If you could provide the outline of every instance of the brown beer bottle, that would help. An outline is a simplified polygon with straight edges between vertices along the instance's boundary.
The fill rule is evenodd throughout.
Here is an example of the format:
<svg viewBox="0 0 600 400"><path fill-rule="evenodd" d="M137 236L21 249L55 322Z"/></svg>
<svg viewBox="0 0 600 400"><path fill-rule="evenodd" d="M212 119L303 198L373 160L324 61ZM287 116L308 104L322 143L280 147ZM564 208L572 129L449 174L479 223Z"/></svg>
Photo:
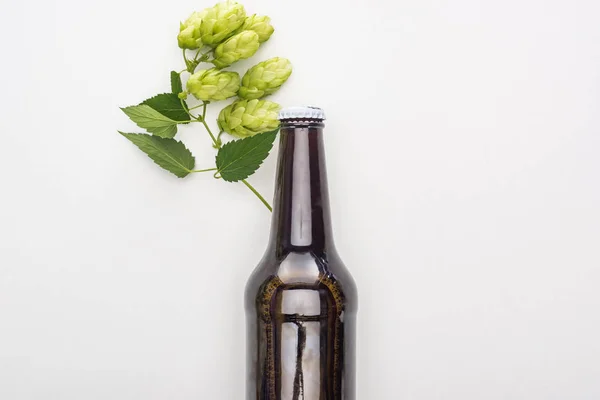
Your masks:
<svg viewBox="0 0 600 400"><path fill-rule="evenodd" d="M280 144L270 242L263 258L250 277L246 287L245 304L247 323L247 381L246 400L355 400L355 352L357 293L354 281L338 255L333 242L323 143L324 114L322 110L314 107L292 107L281 111Z"/></svg>

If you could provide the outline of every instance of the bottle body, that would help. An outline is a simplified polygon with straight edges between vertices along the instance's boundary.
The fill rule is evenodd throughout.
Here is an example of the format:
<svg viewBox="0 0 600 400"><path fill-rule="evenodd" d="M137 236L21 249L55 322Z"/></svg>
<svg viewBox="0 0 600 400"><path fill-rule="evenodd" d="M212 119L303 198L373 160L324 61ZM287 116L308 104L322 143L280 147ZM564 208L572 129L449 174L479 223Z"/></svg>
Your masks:
<svg viewBox="0 0 600 400"><path fill-rule="evenodd" d="M354 281L335 250L331 234L328 197L322 138L323 123L317 120L304 121L282 121L278 170L270 244L263 258L251 276L246 287L245 302L247 329L247 400L355 400L355 350L357 295Z"/></svg>
<svg viewBox="0 0 600 400"><path fill-rule="evenodd" d="M280 263L267 257L262 261L248 283L246 293L248 370L247 400L355 400L355 360L356 304L351 299L356 297L356 288L337 256L327 261L308 253L290 253Z"/></svg>

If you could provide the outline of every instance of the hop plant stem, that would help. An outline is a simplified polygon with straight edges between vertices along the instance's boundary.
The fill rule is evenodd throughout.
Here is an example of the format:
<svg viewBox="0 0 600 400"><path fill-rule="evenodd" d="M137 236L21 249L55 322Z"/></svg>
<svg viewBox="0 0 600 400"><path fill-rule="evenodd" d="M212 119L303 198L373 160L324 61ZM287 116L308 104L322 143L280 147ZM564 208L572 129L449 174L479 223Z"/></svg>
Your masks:
<svg viewBox="0 0 600 400"><path fill-rule="evenodd" d="M272 207L257 190L245 179L243 179L242 182L256 195L270 212L272 212Z"/></svg>
<svg viewBox="0 0 600 400"><path fill-rule="evenodd" d="M215 147L216 145L217 147L214 148L221 148L218 145L218 142L216 138L210 129L204 118L203 117L200 121L204 126L211 138Z"/></svg>
<svg viewBox="0 0 600 400"><path fill-rule="evenodd" d="M206 172L215 171L218 169L216 168L207 168L209 169L196 170L192 170L189 172L193 173L197 173Z"/></svg>

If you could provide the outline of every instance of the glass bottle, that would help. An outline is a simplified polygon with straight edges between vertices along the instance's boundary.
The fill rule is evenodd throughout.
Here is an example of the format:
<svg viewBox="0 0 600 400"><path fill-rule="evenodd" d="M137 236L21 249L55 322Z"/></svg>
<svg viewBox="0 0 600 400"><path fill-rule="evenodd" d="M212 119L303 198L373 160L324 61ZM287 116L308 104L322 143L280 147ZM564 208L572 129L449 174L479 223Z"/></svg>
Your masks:
<svg viewBox="0 0 600 400"><path fill-rule="evenodd" d="M247 325L247 381L246 400L355 400L355 357L357 293L353 278L340 259L333 242L323 143L324 114L322 110L314 107L292 107L281 111L280 143L270 241L264 256L250 277L246 287L245 302Z"/></svg>

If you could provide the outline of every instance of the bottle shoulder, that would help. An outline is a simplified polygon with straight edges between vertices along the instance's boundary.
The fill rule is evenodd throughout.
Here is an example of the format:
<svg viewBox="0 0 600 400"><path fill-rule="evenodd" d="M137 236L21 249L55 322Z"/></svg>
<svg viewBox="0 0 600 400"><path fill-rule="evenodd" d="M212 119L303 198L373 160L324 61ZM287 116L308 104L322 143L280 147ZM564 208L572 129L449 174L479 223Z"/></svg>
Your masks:
<svg viewBox="0 0 600 400"><path fill-rule="evenodd" d="M342 301L346 310L351 312L357 309L357 289L354 279L338 255L334 252L322 256L309 252L290 253L280 258L266 254L251 275L246 286L245 301L247 307L254 308L257 297L262 296L265 291L277 289L281 291L303 289L327 290Z"/></svg>

